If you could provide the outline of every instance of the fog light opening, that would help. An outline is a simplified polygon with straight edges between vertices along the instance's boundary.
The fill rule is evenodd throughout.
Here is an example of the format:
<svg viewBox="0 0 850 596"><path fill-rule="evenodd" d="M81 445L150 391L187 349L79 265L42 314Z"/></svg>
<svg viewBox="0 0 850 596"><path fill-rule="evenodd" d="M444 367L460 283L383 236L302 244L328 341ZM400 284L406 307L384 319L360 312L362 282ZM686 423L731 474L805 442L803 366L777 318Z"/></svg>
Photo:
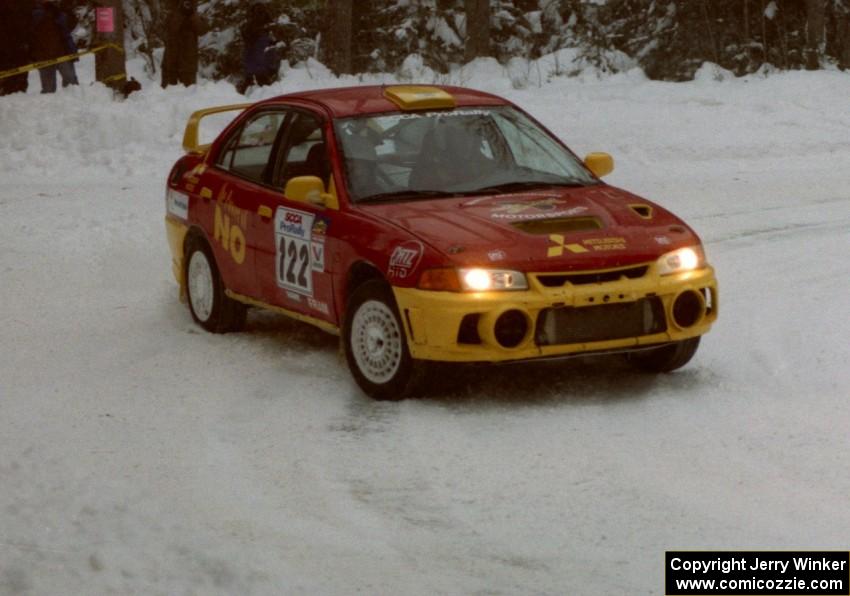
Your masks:
<svg viewBox="0 0 850 596"><path fill-rule="evenodd" d="M672 314L673 322L681 329L687 329L694 326L702 320L706 312L706 305L704 297L701 293L691 290L687 290L678 295L674 301L672 309Z"/></svg>
<svg viewBox="0 0 850 596"><path fill-rule="evenodd" d="M524 341L527 336L529 329L528 317L520 310L513 309L504 312L496 319L493 330L495 338L499 345L508 349L517 347Z"/></svg>

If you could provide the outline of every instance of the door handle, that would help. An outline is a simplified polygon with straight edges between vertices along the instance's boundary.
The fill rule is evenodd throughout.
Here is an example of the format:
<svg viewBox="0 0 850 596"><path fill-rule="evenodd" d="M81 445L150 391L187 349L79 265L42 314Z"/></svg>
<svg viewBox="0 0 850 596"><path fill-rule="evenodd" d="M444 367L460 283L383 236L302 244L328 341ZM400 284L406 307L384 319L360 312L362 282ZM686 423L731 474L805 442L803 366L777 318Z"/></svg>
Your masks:
<svg viewBox="0 0 850 596"><path fill-rule="evenodd" d="M269 220L272 218L273 212L271 208L265 205L258 206L257 212L261 219L265 220Z"/></svg>

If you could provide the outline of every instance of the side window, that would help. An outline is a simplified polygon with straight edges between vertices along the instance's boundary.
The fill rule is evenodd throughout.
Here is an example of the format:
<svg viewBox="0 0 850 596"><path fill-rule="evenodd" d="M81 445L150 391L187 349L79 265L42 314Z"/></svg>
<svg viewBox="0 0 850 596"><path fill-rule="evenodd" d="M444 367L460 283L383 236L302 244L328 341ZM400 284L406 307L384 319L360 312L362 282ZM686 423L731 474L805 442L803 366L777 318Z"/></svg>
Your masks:
<svg viewBox="0 0 850 596"><path fill-rule="evenodd" d="M267 166L279 131L285 119L285 114L281 112L267 112L258 115L249 121L236 133L229 139L217 162L218 166L256 182L262 183L266 181Z"/></svg>
<svg viewBox="0 0 850 596"><path fill-rule="evenodd" d="M274 183L276 187L284 188L289 179L299 176L316 176L322 179L327 187L330 171L330 167L322 131L322 122L314 116L303 113L298 113L293 117L286 136L286 147L282 153Z"/></svg>

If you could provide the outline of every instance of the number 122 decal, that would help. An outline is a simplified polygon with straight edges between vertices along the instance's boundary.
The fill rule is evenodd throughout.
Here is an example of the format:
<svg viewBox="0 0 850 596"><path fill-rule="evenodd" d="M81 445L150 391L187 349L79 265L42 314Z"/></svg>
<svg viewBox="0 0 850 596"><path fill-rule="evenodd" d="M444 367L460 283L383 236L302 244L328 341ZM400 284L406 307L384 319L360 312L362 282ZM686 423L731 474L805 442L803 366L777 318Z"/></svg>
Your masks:
<svg viewBox="0 0 850 596"><path fill-rule="evenodd" d="M279 287L308 296L313 296L313 269L311 245L312 230L314 214L281 207L277 209L275 217L275 228L277 281Z"/></svg>

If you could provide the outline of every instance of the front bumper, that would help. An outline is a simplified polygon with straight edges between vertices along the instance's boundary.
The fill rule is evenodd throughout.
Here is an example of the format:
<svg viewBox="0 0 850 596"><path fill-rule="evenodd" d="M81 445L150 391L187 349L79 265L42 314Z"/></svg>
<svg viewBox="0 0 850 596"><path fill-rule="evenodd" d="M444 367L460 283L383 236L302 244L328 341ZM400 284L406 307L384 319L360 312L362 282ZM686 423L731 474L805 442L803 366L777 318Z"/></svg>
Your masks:
<svg viewBox="0 0 850 596"><path fill-rule="evenodd" d="M717 285L713 268L707 267L695 271L660 277L653 265L648 265L646 274L637 279L621 278L614 281L573 285L568 282L558 287L546 287L536 274L528 274L529 290L510 292L456 293L394 287L394 294L408 334L408 345L413 358L425 360L461 362L497 362L554 357L579 353L629 349L687 339L705 334L719 315ZM576 319L590 321L606 328L598 333L586 328L571 336L596 338L609 334L617 338L563 343L572 333L561 329L556 340L546 339L545 329ZM637 310L650 303L645 309L654 322L645 326L645 331L622 337L641 315L631 315L632 322L617 330L616 313ZM497 332L497 322L505 312L521 329L523 317L527 329L505 343L505 335ZM551 316L552 310L571 315L566 317ZM682 303L692 311L683 316Z"/></svg>
<svg viewBox="0 0 850 596"><path fill-rule="evenodd" d="M171 215L167 215L165 219L166 235L172 258L172 272L180 288L180 294L181 300L185 300L185 288L183 272L184 246L185 238L188 231L188 226L182 221Z"/></svg>

